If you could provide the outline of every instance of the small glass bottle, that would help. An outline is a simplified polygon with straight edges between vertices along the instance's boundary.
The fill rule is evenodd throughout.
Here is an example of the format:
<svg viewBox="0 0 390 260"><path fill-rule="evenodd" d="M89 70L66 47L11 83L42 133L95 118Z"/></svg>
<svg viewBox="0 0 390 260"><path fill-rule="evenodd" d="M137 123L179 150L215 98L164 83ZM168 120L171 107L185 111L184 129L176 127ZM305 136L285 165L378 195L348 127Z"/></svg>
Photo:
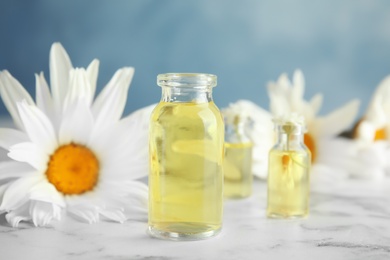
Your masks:
<svg viewBox="0 0 390 260"><path fill-rule="evenodd" d="M220 232L222 225L223 201L223 171L222 167L224 148L224 125L222 117L212 98L212 88L216 86L217 76L208 74L190 74L170 73L158 75L157 84L162 87L162 96L161 100L152 113L150 126L149 143L150 172L149 177L149 233L154 237L173 240L195 240L214 236Z"/></svg>
<svg viewBox="0 0 390 260"><path fill-rule="evenodd" d="M277 143L271 150L269 154L268 189L268 195L267 216L271 218L297 218L307 216L309 211L309 201L310 171L311 155L309 150L304 144L303 139L305 128L303 117L291 116L293 117L274 120L277 134Z"/></svg>
<svg viewBox="0 0 390 260"><path fill-rule="evenodd" d="M253 144L247 134L247 129L250 127L251 121L249 117L244 115L240 115L229 110L234 110L233 106L222 111L225 121L225 148L224 171L224 196L227 198L244 198L250 196L252 192L252 152Z"/></svg>

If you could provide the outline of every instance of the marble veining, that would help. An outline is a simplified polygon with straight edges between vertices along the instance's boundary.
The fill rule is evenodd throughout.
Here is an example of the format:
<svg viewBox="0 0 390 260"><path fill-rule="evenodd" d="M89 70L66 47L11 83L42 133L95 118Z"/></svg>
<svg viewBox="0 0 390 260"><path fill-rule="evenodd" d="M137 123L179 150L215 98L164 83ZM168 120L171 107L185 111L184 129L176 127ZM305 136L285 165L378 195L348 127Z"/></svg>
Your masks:
<svg viewBox="0 0 390 260"><path fill-rule="evenodd" d="M321 242L316 245L319 247L332 247L351 248L362 248L370 250L381 250L390 253L390 246L384 246L368 244L359 244L344 242Z"/></svg>
<svg viewBox="0 0 390 260"><path fill-rule="evenodd" d="M36 228L24 222L19 229L10 227L5 220L4 215L0 215L0 259L31 259L76 259L149 260L160 259L165 260L188 259L192 260L207 259L315 259L390 259L390 179L385 179L379 182L363 180L345 179L336 183L315 183L311 192L310 215L307 219L277 220L265 218L266 192L266 182L256 180L254 184L254 194L249 198L242 200L225 200L224 227L220 235L208 240L189 242L172 242L150 238L146 232L146 218L142 221L129 221L123 224L104 222L89 225L66 218L62 221L46 228Z"/></svg>

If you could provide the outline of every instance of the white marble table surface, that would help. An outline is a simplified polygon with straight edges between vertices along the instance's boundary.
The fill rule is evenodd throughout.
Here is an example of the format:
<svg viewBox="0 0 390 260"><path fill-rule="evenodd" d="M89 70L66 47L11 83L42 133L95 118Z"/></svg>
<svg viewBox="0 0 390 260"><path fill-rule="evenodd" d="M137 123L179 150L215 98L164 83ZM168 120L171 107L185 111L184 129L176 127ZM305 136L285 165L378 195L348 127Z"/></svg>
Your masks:
<svg viewBox="0 0 390 260"><path fill-rule="evenodd" d="M4 215L0 216L0 259L28 259L32 260L57 259L108 259L112 260L127 259L144 260L164 259L278 259L390 259L390 178L377 181L342 179L332 182L318 182L312 185L310 215L307 219L293 220L274 220L265 218L266 186L264 182L257 180L254 185L254 195L247 199L226 201L225 206L223 231L219 236L206 240L190 242L176 242L153 239L146 234L147 221L129 222L122 224L111 223L85 224L68 219L47 228L37 228L24 224L19 228L12 228L5 222Z"/></svg>

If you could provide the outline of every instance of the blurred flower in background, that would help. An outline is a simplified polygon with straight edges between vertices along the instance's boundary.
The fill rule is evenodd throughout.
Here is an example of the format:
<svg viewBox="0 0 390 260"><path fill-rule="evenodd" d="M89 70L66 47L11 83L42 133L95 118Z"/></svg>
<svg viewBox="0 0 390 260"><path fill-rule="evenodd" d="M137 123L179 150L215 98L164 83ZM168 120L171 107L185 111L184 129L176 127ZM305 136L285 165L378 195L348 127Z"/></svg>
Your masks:
<svg viewBox="0 0 390 260"><path fill-rule="evenodd" d="M390 141L390 76L388 76L379 84L371 99L369 106L367 110L361 120L359 121L354 130L354 138L361 141L368 143L385 140Z"/></svg>
<svg viewBox="0 0 390 260"><path fill-rule="evenodd" d="M352 147L350 154L350 158L347 164L343 165L354 178L379 179L386 175L390 175L390 164L389 160L390 156L390 76L387 77L381 81L374 93L367 109L362 118L356 124L352 132L353 142L344 141L343 147Z"/></svg>
<svg viewBox="0 0 390 260"><path fill-rule="evenodd" d="M359 104L359 100L353 100L342 107L323 117L317 115L322 105L323 98L322 94L317 94L309 101L303 100L305 84L303 73L299 70L294 71L293 82L290 82L286 74L282 74L279 78L277 82L270 82L268 85L268 91L270 99L270 111L275 116L279 116L294 113L300 114L304 117L307 127L307 132L304 136L304 141L306 145L312 153L312 163L321 162L321 155L330 151L323 150L322 143L336 137L351 126L355 120L358 112ZM334 154L334 151L329 152Z"/></svg>
<svg viewBox="0 0 390 260"><path fill-rule="evenodd" d="M32 221L35 226L45 226L53 220L59 220L64 212L76 218L89 223L97 222L101 219L122 222L129 218L146 218L147 186L136 179L147 175L148 164L147 157L148 123L152 105L121 119L134 69L130 67L119 69L94 101L99 64L99 60L93 60L87 68L74 68L66 52L60 43L53 43L50 54L50 79L51 93L42 72L36 76L36 103L16 79L7 71L0 72L0 90L1 96L18 129L0 128L0 147L9 151L8 155L12 160L0 163L0 213L6 213L6 219L14 228L22 221Z"/></svg>
<svg viewBox="0 0 390 260"><path fill-rule="evenodd" d="M268 85L268 92L270 100L270 113L264 110L253 103L245 100L241 100L234 104L241 106L243 113L250 113L255 125L251 131L251 136L254 143L254 147L253 170L255 175L261 178L266 178L268 165L268 153L273 144L273 130L271 118L295 113L303 116L307 126L307 132L304 137L304 141L306 145L310 150L312 154L312 162L316 165L329 163L329 157L342 160L337 151L327 149L326 143L334 139L341 133L349 128L356 118L358 112L359 104L359 100L353 100L342 107L327 115L322 117L317 115L322 105L323 98L321 94L317 94L309 101L303 100L305 84L303 73L299 70L295 70L292 81L289 80L286 74L282 74L276 82L270 82Z"/></svg>

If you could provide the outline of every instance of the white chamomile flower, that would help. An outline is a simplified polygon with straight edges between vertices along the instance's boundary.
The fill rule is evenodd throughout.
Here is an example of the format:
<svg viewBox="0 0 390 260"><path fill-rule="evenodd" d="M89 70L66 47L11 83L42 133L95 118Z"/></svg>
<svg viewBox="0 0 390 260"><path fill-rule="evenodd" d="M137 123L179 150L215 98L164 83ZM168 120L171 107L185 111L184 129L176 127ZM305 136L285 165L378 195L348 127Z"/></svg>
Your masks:
<svg viewBox="0 0 390 260"><path fill-rule="evenodd" d="M354 138L360 141L371 143L377 141L385 140L390 141L390 75L381 82L374 93L368 108L365 114L362 119L358 123L354 132Z"/></svg>
<svg viewBox="0 0 390 260"><path fill-rule="evenodd" d="M282 74L279 78L277 82L272 82L268 84L268 90L270 101L270 112L266 111L250 101L245 100L241 100L235 103L239 108L238 110L250 115L254 122L252 131L250 135L254 144L253 173L260 178L266 178L268 166L268 154L275 141L272 119L295 114L303 116L306 126L307 131L304 136L305 143L311 151L313 163L318 164L328 160L329 154L332 159L335 153L328 150L326 144L335 138L339 134L348 128L353 122L358 111L359 102L357 100L353 101L324 117L317 116L322 104L322 94L315 95L309 102L303 99L304 91L304 78L302 72L298 70L294 74L293 80L291 83L286 74Z"/></svg>
<svg viewBox="0 0 390 260"><path fill-rule="evenodd" d="M322 94L317 94L309 101L304 100L304 89L305 85L303 73L299 70L294 71L293 82L290 82L286 74L282 74L279 78L277 82L270 82L268 85L268 90L270 101L270 111L275 116L286 114L296 113L302 115L306 121L307 131L304 136L304 142L311 152L312 156L312 163L320 163L323 155L334 154L334 151L325 151L323 144L334 138L347 129L354 121L358 112L359 100L354 100L339 108L326 116L321 117L317 116L322 104Z"/></svg>
<svg viewBox="0 0 390 260"><path fill-rule="evenodd" d="M373 179L380 179L386 174L390 174L390 164L388 159L390 155L390 76L387 76L378 86L372 97L366 112L356 125L353 131L353 137L356 142L351 142L349 146L354 146L355 149L350 153L350 161L347 166L349 173L353 176L358 178Z"/></svg>
<svg viewBox="0 0 390 260"><path fill-rule="evenodd" d="M50 54L50 79L51 93L42 72L36 76L36 103L16 79L7 71L0 72L0 94L18 129L0 128L0 147L9 151L8 155L12 160L0 163L0 209L0 213L5 213L7 221L13 226L18 226L20 221L32 221L35 226L45 226L53 220L59 220L63 213L89 223L97 222L101 219L122 222L130 218L146 217L147 185L135 180L147 175L148 168L147 155L147 132L149 117L152 106L140 110L127 117L121 119L127 98L128 88L133 76L134 68L126 67L118 70L94 101L99 61L94 59L87 68L73 68L67 53L59 43L53 43Z"/></svg>

